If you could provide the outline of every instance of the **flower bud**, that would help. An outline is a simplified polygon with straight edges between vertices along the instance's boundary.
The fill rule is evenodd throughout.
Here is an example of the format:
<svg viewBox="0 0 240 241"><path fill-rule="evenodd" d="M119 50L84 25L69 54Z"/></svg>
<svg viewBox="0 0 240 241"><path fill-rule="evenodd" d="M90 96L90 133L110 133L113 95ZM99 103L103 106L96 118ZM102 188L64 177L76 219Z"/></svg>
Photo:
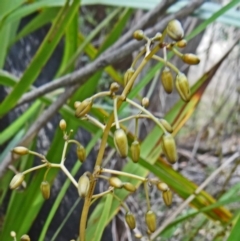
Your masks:
<svg viewBox="0 0 240 241"><path fill-rule="evenodd" d="M195 65L199 64L200 60L196 55L189 53L191 54L183 54L182 58L183 62L184 62L190 65Z"/></svg>
<svg viewBox="0 0 240 241"><path fill-rule="evenodd" d="M136 140L133 142L132 143L130 149L131 150L131 154L133 162L137 163L139 161L140 155L140 145L138 141Z"/></svg>
<svg viewBox="0 0 240 241"><path fill-rule="evenodd" d="M177 47L182 48L186 47L187 43L188 42L184 39L181 40L176 43L176 45Z"/></svg>
<svg viewBox="0 0 240 241"><path fill-rule="evenodd" d="M169 188L167 184L162 182L159 182L157 185L158 190L162 191L163 192L167 191L168 189L169 191Z"/></svg>
<svg viewBox="0 0 240 241"><path fill-rule="evenodd" d="M29 153L29 151L26 147L20 146L16 147L11 151L14 153L18 155L25 155Z"/></svg>
<svg viewBox="0 0 240 241"><path fill-rule="evenodd" d="M164 152L164 154L165 154L168 161L173 164L177 161L177 154L175 141L171 134L164 134L164 135L162 139L162 148Z"/></svg>
<svg viewBox="0 0 240 241"><path fill-rule="evenodd" d="M11 231L10 233L11 237L15 238L16 236L16 232L15 231Z"/></svg>
<svg viewBox="0 0 240 241"><path fill-rule="evenodd" d="M135 192L136 191L136 187L132 184L128 182L124 183L123 184L123 188L130 192Z"/></svg>
<svg viewBox="0 0 240 241"><path fill-rule="evenodd" d="M147 106L148 108L149 102L149 98L145 97L142 99L141 105L142 103L142 106L146 108Z"/></svg>
<svg viewBox="0 0 240 241"><path fill-rule="evenodd" d="M164 119L160 119L159 121L167 131L167 132L172 133L173 131L173 129L171 125Z"/></svg>
<svg viewBox="0 0 240 241"><path fill-rule="evenodd" d="M82 103L79 101L75 101L74 104L74 108L77 109L77 107Z"/></svg>
<svg viewBox="0 0 240 241"><path fill-rule="evenodd" d="M122 182L119 178L115 177L110 177L109 180L109 185L115 188L122 188L123 187L123 183Z"/></svg>
<svg viewBox="0 0 240 241"><path fill-rule="evenodd" d="M151 210L150 210L146 213L145 218L145 220L148 228L150 232L154 232L156 229L156 217L155 213Z"/></svg>
<svg viewBox="0 0 240 241"><path fill-rule="evenodd" d="M20 241L31 241L30 237L28 236L30 235L24 234L20 239Z"/></svg>
<svg viewBox="0 0 240 241"><path fill-rule="evenodd" d="M59 123L59 126L62 131L66 131L65 130L67 126L66 122L63 118Z"/></svg>
<svg viewBox="0 0 240 241"><path fill-rule="evenodd" d="M114 93L118 91L120 86L119 85L118 83L114 82L113 82L110 87L111 94L112 93Z"/></svg>
<svg viewBox="0 0 240 241"><path fill-rule="evenodd" d="M143 39L144 35L144 32L141 30L137 30L133 33L133 37L137 40L139 41Z"/></svg>
<svg viewBox="0 0 240 241"><path fill-rule="evenodd" d="M134 216L131 212L127 212L125 216L125 219L130 229L134 229L136 226L136 221Z"/></svg>
<svg viewBox="0 0 240 241"><path fill-rule="evenodd" d="M125 133L122 129L117 129L114 134L114 140L115 146L118 152L121 157L126 157L128 154L128 142L127 137Z"/></svg>
<svg viewBox="0 0 240 241"><path fill-rule="evenodd" d="M82 162L84 162L86 158L86 152L85 148L81 145L77 145L77 151L76 149L78 159Z"/></svg>
<svg viewBox="0 0 240 241"><path fill-rule="evenodd" d="M160 32L156 33L156 34L153 38L152 40L155 41L160 41L162 37L162 34Z"/></svg>
<svg viewBox="0 0 240 241"><path fill-rule="evenodd" d="M181 40L184 36L184 31L181 24L178 20L174 19L175 20L172 20L168 23L167 28L167 33L171 39L172 38L174 40Z"/></svg>
<svg viewBox="0 0 240 241"><path fill-rule="evenodd" d="M10 189L15 189L19 187L22 183L24 180L24 175L21 173L19 173L15 175L12 179L10 183Z"/></svg>
<svg viewBox="0 0 240 241"><path fill-rule="evenodd" d="M125 87L133 75L135 71L133 68L129 68L124 75L124 85ZM131 85L131 87L130 90L132 87Z"/></svg>
<svg viewBox="0 0 240 241"><path fill-rule="evenodd" d="M42 195L45 200L49 199L50 195L50 186L49 182L46 181L42 181L41 185L40 186L41 191Z"/></svg>
<svg viewBox="0 0 240 241"><path fill-rule="evenodd" d="M90 182L88 175L88 173L86 172L79 178L78 185L78 191L79 195L81 198L85 198L87 195L89 190Z"/></svg>
<svg viewBox="0 0 240 241"><path fill-rule="evenodd" d="M140 232L136 232L138 233L135 233L135 238L140 239L142 238L142 234Z"/></svg>
<svg viewBox="0 0 240 241"><path fill-rule="evenodd" d="M75 116L78 118L80 118L87 114L90 110L92 106L93 102L91 98L88 98L86 99L78 105L75 112Z"/></svg>
<svg viewBox="0 0 240 241"><path fill-rule="evenodd" d="M170 189L169 189L165 191L164 190L162 194L165 205L170 206L172 203L172 193Z"/></svg>
<svg viewBox="0 0 240 241"><path fill-rule="evenodd" d="M173 77L171 72L169 68L167 67L165 67L161 74L161 81L165 91L169 94L172 93L173 89Z"/></svg>
<svg viewBox="0 0 240 241"><path fill-rule="evenodd" d="M188 81L186 75L182 73L179 73L176 77L176 87L179 94L183 101L188 102L190 99L190 89Z"/></svg>

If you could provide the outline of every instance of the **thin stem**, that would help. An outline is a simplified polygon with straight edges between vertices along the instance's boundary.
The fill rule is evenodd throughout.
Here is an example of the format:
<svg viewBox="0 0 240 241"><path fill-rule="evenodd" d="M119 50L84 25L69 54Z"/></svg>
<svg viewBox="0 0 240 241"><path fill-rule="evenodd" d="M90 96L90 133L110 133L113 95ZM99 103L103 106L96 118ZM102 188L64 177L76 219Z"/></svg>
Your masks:
<svg viewBox="0 0 240 241"><path fill-rule="evenodd" d="M134 139L137 140L138 136L138 118L135 118L135 135Z"/></svg>
<svg viewBox="0 0 240 241"><path fill-rule="evenodd" d="M119 129L120 127L118 119L117 110L118 109L117 106L118 99L117 96L114 100L114 116L116 127L116 129Z"/></svg>
<svg viewBox="0 0 240 241"><path fill-rule="evenodd" d="M98 93L97 93L91 97L92 99L93 100L100 97L109 96L112 94L111 91L103 91Z"/></svg>
<svg viewBox="0 0 240 241"><path fill-rule="evenodd" d="M119 201L124 208L126 212L129 212L129 208L127 206L118 196L113 193L111 193L111 194L115 199Z"/></svg>
<svg viewBox="0 0 240 241"><path fill-rule="evenodd" d="M136 179L142 181L146 181L146 178L141 177L133 174L119 171L115 170L108 169L102 168L101 171L101 173L108 173L115 174L128 177Z"/></svg>
<svg viewBox="0 0 240 241"><path fill-rule="evenodd" d="M44 175L44 181L45 181L48 173L50 169L51 168L47 168L47 169Z"/></svg>
<svg viewBox="0 0 240 241"><path fill-rule="evenodd" d="M164 62L166 66L167 60L167 52L166 45L163 49ZM153 55L153 57L154 57L154 56Z"/></svg>
<svg viewBox="0 0 240 241"><path fill-rule="evenodd" d="M49 165L48 163L44 163L44 164L36 166L26 170L23 172L21 173L24 175L30 172L43 168Z"/></svg>
<svg viewBox="0 0 240 241"><path fill-rule="evenodd" d="M109 188L109 189L103 192L98 194L92 195L92 199L97 198L103 197L103 196L112 192L113 192L114 188L112 187Z"/></svg>
<svg viewBox="0 0 240 241"><path fill-rule="evenodd" d="M175 48L170 49L180 58L182 58L182 56L184 55Z"/></svg>
<svg viewBox="0 0 240 241"><path fill-rule="evenodd" d="M122 123L129 120L137 118L139 119L140 118L150 118L148 115L144 114L137 114L130 116L122 119L117 122ZM111 125L113 126L116 124L114 123Z"/></svg>
<svg viewBox="0 0 240 241"><path fill-rule="evenodd" d="M144 189L146 198L147 206L147 210L149 211L151 209L149 197L148 189L148 185L146 181L142 184L144 184Z"/></svg>
<svg viewBox="0 0 240 241"><path fill-rule="evenodd" d="M68 141L65 141L63 150L61 160L60 164L61 163L63 165L64 165L66 153L68 144Z"/></svg>
<svg viewBox="0 0 240 241"><path fill-rule="evenodd" d="M180 72L178 68L177 68L172 64L169 62L167 62L162 58L158 56L154 55L153 54L152 59L154 59L165 64L165 66L167 66L172 69L172 70L178 74Z"/></svg>
<svg viewBox="0 0 240 241"><path fill-rule="evenodd" d="M29 150L29 154L31 154L37 156L42 159L47 161L45 156L39 153Z"/></svg>
<svg viewBox="0 0 240 241"><path fill-rule="evenodd" d="M71 174L63 164L61 164L61 168L62 170L70 180L76 188L78 188L78 184Z"/></svg>
<svg viewBox="0 0 240 241"><path fill-rule="evenodd" d="M67 144L72 143L73 143L77 145L78 147L80 145L81 147L81 143L80 143L76 140L72 139L67 141L69 143Z"/></svg>
<svg viewBox="0 0 240 241"><path fill-rule="evenodd" d="M104 125L95 118L87 114L85 115L87 120L88 120L95 125L104 131L105 127Z"/></svg>
<svg viewBox="0 0 240 241"><path fill-rule="evenodd" d="M134 66L135 66L137 62L140 58L146 51L145 47L144 49L140 51L133 61L131 67L134 68Z"/></svg>

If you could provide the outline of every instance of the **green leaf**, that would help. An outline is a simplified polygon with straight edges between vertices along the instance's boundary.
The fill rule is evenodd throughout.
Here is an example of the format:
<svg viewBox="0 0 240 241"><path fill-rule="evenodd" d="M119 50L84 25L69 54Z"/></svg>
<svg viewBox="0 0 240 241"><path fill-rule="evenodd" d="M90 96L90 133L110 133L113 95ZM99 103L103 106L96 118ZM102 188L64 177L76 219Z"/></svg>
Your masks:
<svg viewBox="0 0 240 241"><path fill-rule="evenodd" d="M228 241L238 241L239 239L240 222L240 215L239 215L233 228L227 240Z"/></svg>

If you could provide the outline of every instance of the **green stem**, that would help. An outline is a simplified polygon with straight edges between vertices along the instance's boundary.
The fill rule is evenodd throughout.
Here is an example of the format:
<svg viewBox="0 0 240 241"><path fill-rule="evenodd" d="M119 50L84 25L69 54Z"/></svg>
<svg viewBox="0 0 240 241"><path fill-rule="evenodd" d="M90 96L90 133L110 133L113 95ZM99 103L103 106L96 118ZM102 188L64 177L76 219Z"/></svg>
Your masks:
<svg viewBox="0 0 240 241"><path fill-rule="evenodd" d="M49 163L44 163L44 164L36 166L26 170L23 172L21 173L24 175L30 172L43 168L49 165Z"/></svg>
<svg viewBox="0 0 240 241"><path fill-rule="evenodd" d="M61 160L60 164L61 163L63 165L64 165L66 153L68 144L68 141L65 141L63 150Z"/></svg>
<svg viewBox="0 0 240 241"><path fill-rule="evenodd" d="M92 99L93 100L100 97L109 96L112 94L111 91L104 91L100 92L96 94L91 97Z"/></svg>
<svg viewBox="0 0 240 241"><path fill-rule="evenodd" d="M116 195L113 193L110 194L115 198L115 199L119 201L127 213L128 212L130 211L126 204Z"/></svg>
<svg viewBox="0 0 240 241"><path fill-rule="evenodd" d="M175 72L178 74L180 71L179 69L174 66L174 65L169 62L167 62L162 58L158 56L154 55L153 54L152 59L158 60L157 61L161 62L170 68Z"/></svg>
<svg viewBox="0 0 240 241"><path fill-rule="evenodd" d="M151 209L149 197L148 190L148 186L146 185L148 185L146 181L144 183L145 196L146 195L147 209L149 211Z"/></svg>
<svg viewBox="0 0 240 241"><path fill-rule="evenodd" d="M118 107L117 106L118 99L117 96L114 100L114 116L116 127L116 129L119 129L120 128L118 118L117 111Z"/></svg>

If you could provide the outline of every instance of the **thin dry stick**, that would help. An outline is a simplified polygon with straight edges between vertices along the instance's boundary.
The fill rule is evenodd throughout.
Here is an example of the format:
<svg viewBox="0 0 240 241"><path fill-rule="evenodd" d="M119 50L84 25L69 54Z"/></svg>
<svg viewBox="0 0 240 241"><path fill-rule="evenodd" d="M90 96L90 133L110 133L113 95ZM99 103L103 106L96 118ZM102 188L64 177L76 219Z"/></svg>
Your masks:
<svg viewBox="0 0 240 241"><path fill-rule="evenodd" d="M195 190L194 194L190 195L179 207L162 225L162 226L155 231L156 232L151 235L151 239L153 239L157 237L171 222L175 220L176 216L182 212L184 208L186 208L190 202L192 202L197 195L212 181L215 177L231 163L236 160L239 159L240 155L240 153L238 152L237 152L234 154L228 159L217 169Z"/></svg>

